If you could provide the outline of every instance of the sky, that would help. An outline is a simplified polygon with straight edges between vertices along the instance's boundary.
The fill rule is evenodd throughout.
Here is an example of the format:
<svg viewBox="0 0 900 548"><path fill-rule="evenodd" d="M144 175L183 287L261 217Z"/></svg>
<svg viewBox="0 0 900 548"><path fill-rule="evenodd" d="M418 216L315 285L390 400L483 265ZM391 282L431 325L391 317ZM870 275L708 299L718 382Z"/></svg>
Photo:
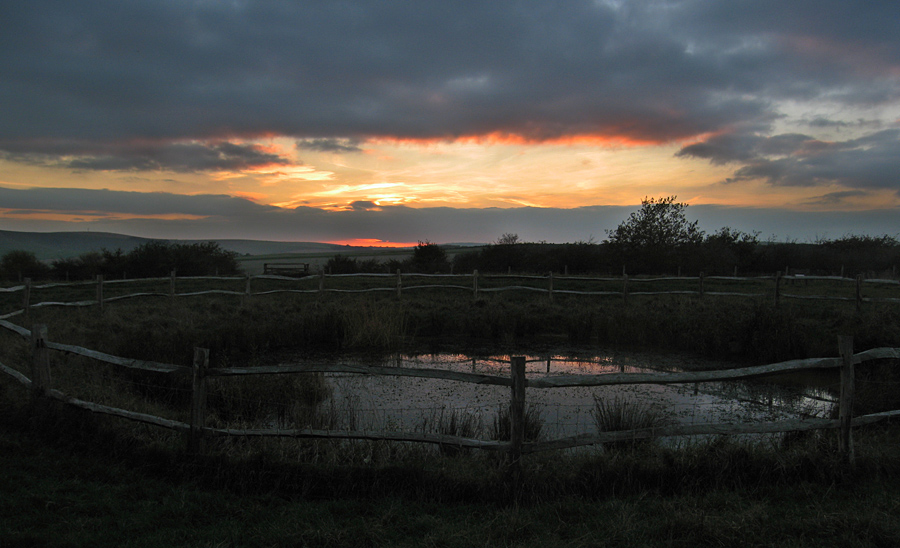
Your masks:
<svg viewBox="0 0 900 548"><path fill-rule="evenodd" d="M157 238L219 239L230 238L396 245L418 242L490 242L509 232L526 241L601 241L647 197L675 196L708 233L725 226L779 240L810 241L853 234L900 235L900 4L896 1L801 0L335 1L322 2L217 0L39 1L0 3L0 231L105 231Z"/></svg>

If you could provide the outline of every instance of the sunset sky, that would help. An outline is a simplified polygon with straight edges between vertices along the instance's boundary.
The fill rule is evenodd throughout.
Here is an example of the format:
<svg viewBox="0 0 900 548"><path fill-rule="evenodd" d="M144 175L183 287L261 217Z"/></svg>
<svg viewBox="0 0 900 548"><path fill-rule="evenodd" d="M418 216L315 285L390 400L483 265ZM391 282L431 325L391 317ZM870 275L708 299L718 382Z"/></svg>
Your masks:
<svg viewBox="0 0 900 548"><path fill-rule="evenodd" d="M810 240L862 233L900 235L900 1L799 0L399 1L37 1L0 5L0 230L87 230L166 238L234 238L332 242L489 242L509 231L528 241L600 241L648 196L676 195L708 232L726 225L778 239Z"/></svg>

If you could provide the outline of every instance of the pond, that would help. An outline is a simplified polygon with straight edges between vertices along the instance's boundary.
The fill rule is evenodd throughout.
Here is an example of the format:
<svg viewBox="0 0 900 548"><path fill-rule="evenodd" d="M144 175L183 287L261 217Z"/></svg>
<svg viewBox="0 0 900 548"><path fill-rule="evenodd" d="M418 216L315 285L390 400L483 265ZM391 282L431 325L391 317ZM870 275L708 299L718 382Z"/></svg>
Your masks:
<svg viewBox="0 0 900 548"><path fill-rule="evenodd" d="M825 417L835 405L838 386L838 376L827 371L807 371L757 380L661 385L628 385L539 389L529 387L526 398L527 405L535 406L543 423L541 438L550 439L597 431L592 411L597 399L639 402L664 418L667 424L731 423L777 420L810 416ZM328 374L327 379L333 392L324 405L353 412L353 429L422 431L454 413L472 417L481 425L478 438L487 439L498 412L509 405L510 388L434 379L343 374ZM609 373L674 372L695 369L698 361L703 369L733 368L737 364L650 353L618 351L586 357L527 356L526 376L531 379L559 375L584 375ZM509 376L509 355L480 356L476 357L460 354L433 354L413 356L397 356L376 365L415 368L431 368ZM695 367L687 367L689 359Z"/></svg>

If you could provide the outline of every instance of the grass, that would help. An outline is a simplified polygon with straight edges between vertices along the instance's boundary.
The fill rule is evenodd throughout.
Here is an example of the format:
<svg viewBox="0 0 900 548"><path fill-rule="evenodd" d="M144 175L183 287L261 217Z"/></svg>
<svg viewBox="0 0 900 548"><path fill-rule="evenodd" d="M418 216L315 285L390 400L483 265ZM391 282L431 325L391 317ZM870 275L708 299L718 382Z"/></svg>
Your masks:
<svg viewBox="0 0 900 548"><path fill-rule="evenodd" d="M542 407L538 405L530 404L526 404L523 417L524 419L524 425L523 429L525 442L533 442L539 440L543 429L543 421L541 417ZM508 441L511 439L510 423L510 408L504 405L500 407L492 422L491 439L497 440Z"/></svg>
<svg viewBox="0 0 900 548"><path fill-rule="evenodd" d="M777 452L761 446L739 444L720 439L680 449L655 448L641 455L595 453L564 458L533 456L524 461L525 488L510 500L503 476L492 459L408 456L391 464L374 461L352 465L280 463L270 459L194 458L151 450L106 434L106 425L89 416L34 415L27 418L6 406L0 424L0 464L6 472L0 480L0 546L347 546L624 546L752 545L757 546L891 546L900 541L900 523L895 519L900 500L896 443L883 429L862 431L859 469L851 472L829 457L799 449Z"/></svg>
<svg viewBox="0 0 900 548"><path fill-rule="evenodd" d="M594 405L591 411L591 415L595 423L598 433L646 429L669 424L664 414L651 403L630 397L621 397L617 395L612 398L602 398L594 395ZM604 448L616 450L631 446L644 445L654 440L648 438L640 440L628 440L604 444Z"/></svg>
<svg viewBox="0 0 900 548"><path fill-rule="evenodd" d="M858 467L849 470L836 456L833 433L755 444L716 438L681 447L647 445L640 452L592 451L530 455L523 459L523 484L512 490L500 460L481 451L460 455L440 448L398 443L265 439L215 439L203 457L187 456L180 435L121 420L68 409L30 407L21 389L0 378L0 464L6 472L0 480L0 546L71 546L415 545L600 546L636 545L885 546L900 542L896 512L900 505L900 435L897 424L857 429ZM900 345L898 307L867 306L859 313L848 305L788 303L777 309L767 302L742 299L631 298L628 306L615 299L524 297L518 294L493 294L477 300L424 289L397 300L393 296L319 295L256 296L248 302L229 296L131 300L110 303L101 315L96 309L35 309L34 321L50 324L50 339L132 357L188 364L195 345L211 348L213 365L269 365L283 356L328 351L376 353L448 345L529 349L536 345L572 344L673 347L713 356L734 355L756 362L833 354L837 333L857 335L857 348ZM258 424L267 421L298 426L350 428L359 418L349 409L312 407L325 396L320 376L219 380L210 400L211 422ZM54 385L89 399L164 416L182 405L190 379L116 369L54 354ZM860 387L879 408L895 403L884 395L896 381L895 367L882 364L883 371L861 372ZM485 427L469 416L448 412L427 427L462 436ZM5 333L0 358L6 365L28 364L28 346ZM633 408L617 418L611 409L605 428L653 414ZM541 427L536 408L528 409L525 439L538 439ZM493 438L504 439L502 418L493 425Z"/></svg>

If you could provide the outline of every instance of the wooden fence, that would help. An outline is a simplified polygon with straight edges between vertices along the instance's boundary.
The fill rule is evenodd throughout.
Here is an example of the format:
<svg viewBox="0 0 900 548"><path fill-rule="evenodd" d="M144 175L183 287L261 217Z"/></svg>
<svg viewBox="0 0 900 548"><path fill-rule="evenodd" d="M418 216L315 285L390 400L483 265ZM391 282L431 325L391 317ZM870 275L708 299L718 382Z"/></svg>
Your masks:
<svg viewBox="0 0 900 548"><path fill-rule="evenodd" d="M123 358L84 348L49 341L46 325L37 325L31 330L1 319L0 327L30 341L32 352L31 377L0 363L0 370L30 389L34 398L49 398L97 413L115 416L185 433L190 451L201 452L208 436L319 438L418 442L508 452L512 462L517 462L522 454L645 438L723 434L771 433L818 429L840 429L840 452L847 461L853 461L852 427L869 424L900 415L898 410L853 417L851 412L854 393L854 366L862 362L879 359L900 359L900 348L876 348L853 355L852 338L841 337L839 343L840 357L796 360L767 365L725 370L672 373L615 373L596 375L571 375L530 379L525 378L526 358L511 357L509 377L446 370L325 363L251 367L210 367L208 350L196 348L192 366L177 365ZM212 428L206 426L206 402L209 378L229 376L318 373L320 372L416 377L510 387L510 437L508 441L475 439L435 433L349 430ZM575 435L547 441L526 441L524 434L526 395L527 389L546 389L611 385L693 383L745 379L786 372L821 368L841 368L840 414L838 419L813 418L736 424L728 423L680 425ZM189 423L135 412L74 398L51 388L50 350L80 356L119 366L165 373L192 375L192 403Z"/></svg>
<svg viewBox="0 0 900 548"><path fill-rule="evenodd" d="M0 289L0 293L22 292L22 309L0 316L2 320L23 314L27 319L31 309L50 306L97 306L102 310L106 303L130 298L156 296L169 298L219 294L242 296L245 300L255 296L289 293L305 294L395 292L398 298L406 291L428 289L445 289L471 292L477 299L481 294L509 291L525 291L545 293L552 302L555 295L601 296L618 297L627 302L630 296L684 295L698 297L716 297L772 298L776 307L785 299L853 302L858 309L865 303L900 303L900 297L864 296L864 285L895 286L900 288L900 281L891 279L865 279L861 276L854 279L832 276L784 276L777 272L774 276L749 277L721 276L675 277L600 277L558 276L551 272L545 276L523 275L480 275L477 270L470 274L435 274L403 273L399 270L394 274L363 273L359 274L327 274L323 271L316 276L302 278L273 275L263 275L240 277L222 277L214 276L177 278L174 270L168 278L106 280L101 276L87 282L34 284L28 279L21 285ZM32 291L38 289L95 286L95 299L67 302L46 302L32 303ZM811 282L825 282L851 285L852 295L805 295L785 292L786 284L807 284ZM105 287L112 284L149 283L168 282L168 291L139 292L111 297L106 294ZM176 291L178 280L186 282L208 280L243 283L243 290L215 289L180 293ZM356 289L352 288L331 287L327 279L384 278L395 280L391 285ZM749 282L770 284L761 291L750 292L728 291L711 291L708 285L713 282ZM253 280L267 280L289 282L293 287L252 292ZM619 285L619 290L577 290L560 288L563 283ZM641 290L638 286L653 283L674 283L686 285L692 289L656 291ZM419 283L414 285L404 284L404 279L463 280L472 280L464 285L457 283ZM482 282L487 281L528 281L534 285L509 285L486 287ZM318 279L313 288L309 287L311 278Z"/></svg>

